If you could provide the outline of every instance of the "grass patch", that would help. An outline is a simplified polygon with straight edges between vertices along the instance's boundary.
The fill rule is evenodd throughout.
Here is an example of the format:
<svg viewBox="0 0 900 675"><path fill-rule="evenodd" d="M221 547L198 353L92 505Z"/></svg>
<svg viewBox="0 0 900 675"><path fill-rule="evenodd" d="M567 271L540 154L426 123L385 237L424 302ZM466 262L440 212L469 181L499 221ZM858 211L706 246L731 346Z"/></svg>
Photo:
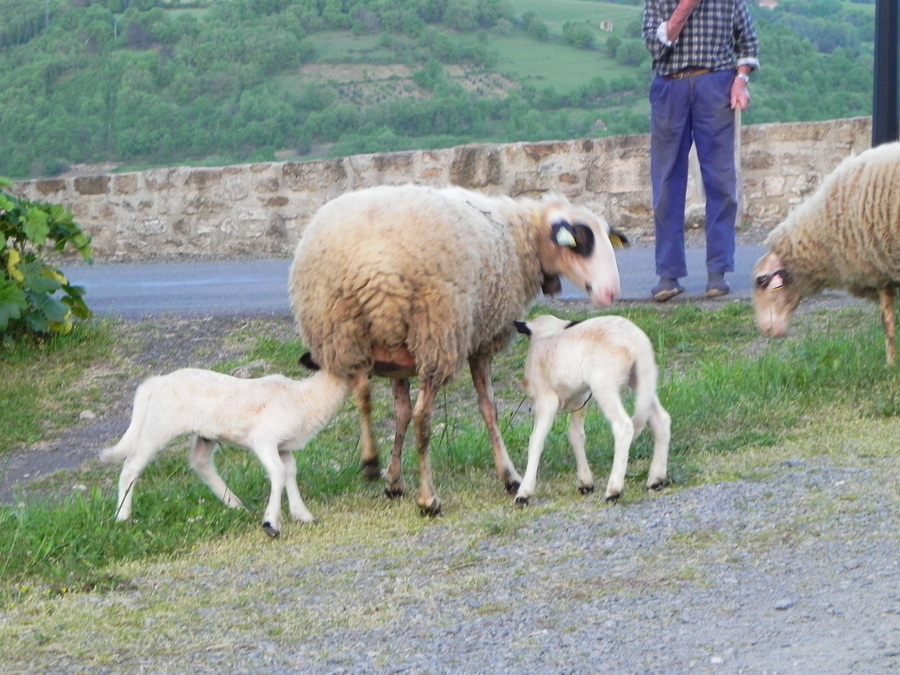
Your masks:
<svg viewBox="0 0 900 675"><path fill-rule="evenodd" d="M616 310L642 327L654 342L661 371L660 397L673 419L670 473L676 489L703 481L758 477L759 460L770 448L840 416L886 419L900 414L900 381L897 369L885 369L881 328L867 305L798 318L792 337L782 341L762 341L752 324L752 307L735 301L710 310L685 305L624 307ZM137 487L132 523L113 523L116 469L89 470L78 475L79 488L64 498L30 497L13 506L0 506L0 528L5 534L0 552L1 593L6 600L34 592L62 593L125 586L130 581L112 571L119 563L188 553L201 543L259 532L268 490L263 470L253 454L227 445L217 455L217 465L226 482L248 507L249 513L226 510L189 469L183 440L151 462ZM428 534L454 522L454 513L471 512L478 537L509 541L543 509L559 509L574 498L574 463L566 438L567 418L559 417L547 441L535 507L524 511L515 508L494 477L488 441L467 374L441 391L433 420L433 469L447 516L434 522L420 518L409 496L401 510L381 497L381 486L364 483L358 471L358 419L350 402L309 446L297 455L301 492L313 512L333 524L355 522L346 535L347 544L366 546L366 526L376 539ZM112 354L119 326L92 322L70 336L48 343L16 348L2 364L6 395L0 411L7 434L26 444L46 434L58 417L68 419L87 398L103 398L102 386L86 394L77 386L107 360L127 357ZM237 326L224 339L212 367L225 372L245 364L260 364L261 371L306 376L297 361L304 348L288 325L257 319ZM493 376L505 438L515 465L523 471L532 418L520 388L526 343L521 337L495 361ZM588 459L601 487L612 462L612 436L604 417L592 405L587 416ZM647 498L642 488L653 447L649 431L638 439L632 452L624 503ZM394 432L389 387L383 381L373 381L376 434L385 457ZM410 433L404 458L408 492L416 490L417 467ZM301 542L321 539L321 530L291 526L289 535ZM459 551L451 564L464 566L477 557L477 551ZM583 312L576 308L553 311L567 318L583 318ZM215 344L204 347L215 355Z"/></svg>

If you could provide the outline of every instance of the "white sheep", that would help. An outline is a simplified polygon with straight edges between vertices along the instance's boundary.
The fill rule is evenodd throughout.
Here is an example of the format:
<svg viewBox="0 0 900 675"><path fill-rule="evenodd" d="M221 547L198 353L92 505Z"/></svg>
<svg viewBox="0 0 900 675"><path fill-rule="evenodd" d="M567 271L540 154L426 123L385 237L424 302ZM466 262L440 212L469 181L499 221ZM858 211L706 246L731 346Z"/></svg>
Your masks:
<svg viewBox="0 0 900 675"><path fill-rule="evenodd" d="M587 403L592 396L611 424L615 441L613 465L604 498L608 501L616 501L623 491L629 450L633 440L639 435L648 421L654 434L654 449L646 485L651 489L660 489L666 482L671 419L656 395L657 371L652 344L644 332L632 322L620 316L601 316L578 322L566 321L551 315L542 315L525 322L514 322L518 331L530 337L525 366L525 387L533 405L535 417L533 430L529 441L527 467L515 500L519 506L527 505L535 490L539 462L546 438L558 413L570 413L568 436L576 460L579 491L584 494L594 491L594 482L585 454L584 416ZM629 418L621 399L621 389L629 386L634 392L634 415Z"/></svg>
<svg viewBox="0 0 900 675"><path fill-rule="evenodd" d="M271 537L278 537L281 524L281 496L286 487L291 516L297 521L309 523L315 520L302 501L297 484L294 451L303 448L327 423L347 398L351 388L349 380L322 372L302 380L293 380L278 374L254 379L243 379L207 370L186 368L165 375L149 377L137 388L130 425L119 442L101 452L100 458L105 463L126 458L119 480L116 518L121 522L131 517L134 484L151 459L172 439L188 433L195 434L190 455L191 466L224 504L232 508L244 508L242 502L229 489L214 467L213 454L218 442L226 442L252 450L262 463L272 484L262 526Z"/></svg>
<svg viewBox="0 0 900 675"><path fill-rule="evenodd" d="M609 305L619 292L619 280L608 224L587 210L573 206L564 197L552 196L539 200L492 197L459 188L431 188L411 185L373 188L345 194L323 206L307 226L297 246L290 274L290 296L300 335L323 370L349 379L374 374L402 381L419 375L420 387L412 414L419 457L420 481L417 502L424 513L438 515L441 503L433 487L429 455L431 414L436 393L468 363L491 441L497 475L513 493L521 480L508 455L500 433L490 377L491 360L514 336L512 321L522 315L539 290L558 291L560 273L585 290L597 305ZM385 477L387 494L403 494L400 450L396 444ZM405 432L406 424L398 418L397 429Z"/></svg>
<svg viewBox="0 0 900 675"><path fill-rule="evenodd" d="M857 296L880 300L883 325L886 337L886 357L889 364L894 361L896 352L894 298L895 288L900 282L900 143L887 143L844 159L814 193L769 234L765 241L769 251L754 266L751 278L757 325L764 334L779 337L785 335L793 312L802 298L819 292L826 288L842 288Z"/></svg>

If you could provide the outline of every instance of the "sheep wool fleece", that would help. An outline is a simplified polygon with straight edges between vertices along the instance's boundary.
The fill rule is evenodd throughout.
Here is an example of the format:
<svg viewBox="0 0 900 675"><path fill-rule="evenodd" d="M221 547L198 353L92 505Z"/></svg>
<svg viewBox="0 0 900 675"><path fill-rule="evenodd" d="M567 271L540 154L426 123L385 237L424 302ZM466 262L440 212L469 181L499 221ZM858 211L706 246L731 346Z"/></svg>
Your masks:
<svg viewBox="0 0 900 675"><path fill-rule="evenodd" d="M290 296L301 337L324 369L345 377L371 371L373 345L390 349L405 346L417 361L419 372L441 386L462 369L468 357L493 356L513 339L513 322L536 296L544 278L537 252L544 225L540 214L549 201L487 196L459 188L431 188L411 185L365 189L343 195L324 205L307 226L297 246L290 274ZM573 209L563 197L553 197L558 202Z"/></svg>
<svg viewBox="0 0 900 675"><path fill-rule="evenodd" d="M826 178L818 190L769 234L765 242L770 251L776 253L803 289L802 295L818 292L825 288L844 288L855 295L872 298L878 295L876 290L900 283L900 142L881 145L845 159Z"/></svg>

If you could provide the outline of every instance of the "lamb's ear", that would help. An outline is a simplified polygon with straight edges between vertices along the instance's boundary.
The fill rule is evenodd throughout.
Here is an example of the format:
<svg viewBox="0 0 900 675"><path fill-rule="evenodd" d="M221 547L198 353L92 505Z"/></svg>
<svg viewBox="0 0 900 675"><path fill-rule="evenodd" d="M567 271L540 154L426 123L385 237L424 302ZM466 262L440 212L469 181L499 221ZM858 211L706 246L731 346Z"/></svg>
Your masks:
<svg viewBox="0 0 900 675"><path fill-rule="evenodd" d="M550 296L561 293L562 289L561 281L559 275L552 275L544 274L541 288L544 294Z"/></svg>
<svg viewBox="0 0 900 675"><path fill-rule="evenodd" d="M621 232L616 230L610 229L608 236L613 248L623 248L628 247L630 243L627 237Z"/></svg>
<svg viewBox="0 0 900 675"><path fill-rule="evenodd" d="M311 370L316 371L320 370L320 366L314 361L312 356L310 352L305 352L299 359L299 364Z"/></svg>
<svg viewBox="0 0 900 675"><path fill-rule="evenodd" d="M526 322L518 321L513 322L519 334L530 336L532 333Z"/></svg>

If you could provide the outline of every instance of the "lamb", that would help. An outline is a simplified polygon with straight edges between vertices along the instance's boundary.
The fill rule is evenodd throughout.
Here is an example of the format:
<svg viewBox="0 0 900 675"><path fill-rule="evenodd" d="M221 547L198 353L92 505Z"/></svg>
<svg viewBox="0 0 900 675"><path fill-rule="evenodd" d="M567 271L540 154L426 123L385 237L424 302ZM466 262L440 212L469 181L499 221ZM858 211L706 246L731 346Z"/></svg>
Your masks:
<svg viewBox="0 0 900 675"><path fill-rule="evenodd" d="M510 343L514 333L512 321L521 316L540 290L558 292L560 273L585 290L597 305L609 305L619 292L619 278L607 222L558 195L539 200L489 196L457 187L435 188L409 185L377 187L344 194L323 206L307 226L297 246L290 273L289 292L299 331L315 362L327 372L359 382L371 374L403 381L417 375L421 380L414 408L403 398L402 384L395 387L395 399L412 411L403 419L398 414L397 431L404 434L410 414L413 420L421 475L416 503L425 515L438 515L442 506L434 488L429 455L431 417L435 395L468 361L481 412L489 432L497 475L513 493L521 480L510 459L500 433L490 375L492 357ZM387 494L398 495L404 491L400 459L401 450L396 442L385 477ZM358 395L368 394L364 383Z"/></svg>
<svg viewBox="0 0 900 675"><path fill-rule="evenodd" d="M900 142L880 145L843 160L814 193L769 234L764 242L769 250L754 266L751 278L757 325L764 334L779 337L785 336L793 312L802 298L819 292L826 288L842 288L857 296L880 300L883 326L886 338L886 359L888 364L894 363L896 352L894 298L895 289L900 279Z"/></svg>
<svg viewBox="0 0 900 675"><path fill-rule="evenodd" d="M220 477L214 466L213 453L218 442L226 442L252 450L263 463L271 484L270 496L264 515L263 528L270 537L278 537L281 527L281 496L286 487L291 515L295 521L309 523L315 520L302 501L297 484L294 451L303 448L328 422L339 409L350 393L351 381L323 372L302 380L293 380L281 375L272 375L255 379L243 379L203 369L185 368L160 376L149 377L137 388L130 425L119 442L101 452L100 459L106 462L125 459L118 486L117 521L130 519L135 482L151 459L171 440L186 433L195 433L190 456L192 467L225 505L231 508L245 508Z"/></svg>
<svg viewBox="0 0 900 675"><path fill-rule="evenodd" d="M652 344L644 332L632 322L620 316L601 316L578 322L569 322L550 315L542 315L525 322L518 321L514 324L520 333L531 337L525 365L525 388L534 406L535 420L528 448L527 468L515 499L516 505L525 506L534 494L539 463L545 441L556 415L561 412L571 413L568 435L576 460L579 491L584 495L594 491L593 477L586 459L584 421L586 404L592 395L611 424L615 440L614 460L605 495L606 501L616 501L623 491L629 448L649 420L654 436L654 449L646 485L649 489L658 490L666 483L671 421L670 416L660 403L656 390L657 371ZM627 385L634 391L634 415L630 419L620 399L620 391Z"/></svg>

